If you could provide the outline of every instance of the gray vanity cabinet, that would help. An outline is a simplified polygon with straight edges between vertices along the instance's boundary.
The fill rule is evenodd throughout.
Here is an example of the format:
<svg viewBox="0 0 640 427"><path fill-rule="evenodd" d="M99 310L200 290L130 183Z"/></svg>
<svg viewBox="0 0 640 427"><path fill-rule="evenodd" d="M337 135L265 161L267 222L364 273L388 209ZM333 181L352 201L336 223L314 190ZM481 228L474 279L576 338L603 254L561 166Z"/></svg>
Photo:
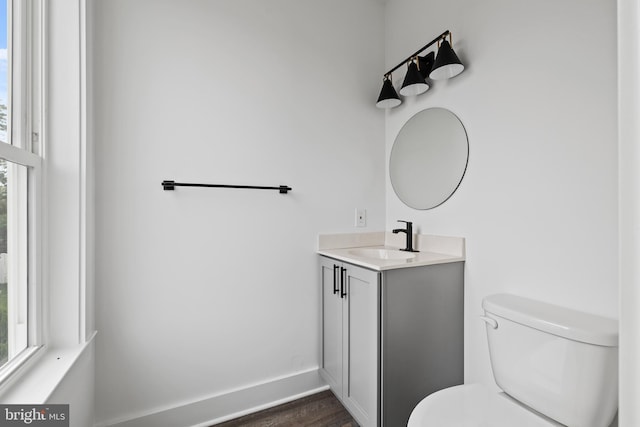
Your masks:
<svg viewBox="0 0 640 427"><path fill-rule="evenodd" d="M405 427L411 411L422 398L438 390L463 383L463 307L464 303L463 262L457 262L388 270L378 272L320 255L322 294L322 348L320 373L333 391L362 427Z"/></svg>

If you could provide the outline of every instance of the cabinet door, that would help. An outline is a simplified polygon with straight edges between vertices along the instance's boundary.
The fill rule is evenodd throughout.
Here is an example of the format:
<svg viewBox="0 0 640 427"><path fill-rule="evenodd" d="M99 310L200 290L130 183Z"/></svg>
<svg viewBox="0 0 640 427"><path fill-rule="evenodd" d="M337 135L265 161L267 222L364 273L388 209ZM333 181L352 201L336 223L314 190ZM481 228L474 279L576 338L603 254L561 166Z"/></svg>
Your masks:
<svg viewBox="0 0 640 427"><path fill-rule="evenodd" d="M343 355L344 354L343 402L362 427L376 427L378 423L379 393L378 395L379 358L379 273L354 266L345 263L344 280L346 284L346 292L343 311L345 331Z"/></svg>
<svg viewBox="0 0 640 427"><path fill-rule="evenodd" d="M322 337L321 374L336 395L341 396L343 384L343 303L340 295L339 284L341 263L331 259L322 257L320 261L322 290Z"/></svg>

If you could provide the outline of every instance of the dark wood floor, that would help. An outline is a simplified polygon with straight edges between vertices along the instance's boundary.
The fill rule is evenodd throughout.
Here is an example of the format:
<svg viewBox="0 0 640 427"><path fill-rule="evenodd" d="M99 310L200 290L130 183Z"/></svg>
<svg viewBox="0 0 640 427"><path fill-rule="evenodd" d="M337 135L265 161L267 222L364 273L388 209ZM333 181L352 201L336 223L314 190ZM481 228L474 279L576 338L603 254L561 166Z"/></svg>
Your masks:
<svg viewBox="0 0 640 427"><path fill-rule="evenodd" d="M256 413L216 425L215 427L270 427L275 426L298 427L360 427L332 393L331 391L326 391Z"/></svg>

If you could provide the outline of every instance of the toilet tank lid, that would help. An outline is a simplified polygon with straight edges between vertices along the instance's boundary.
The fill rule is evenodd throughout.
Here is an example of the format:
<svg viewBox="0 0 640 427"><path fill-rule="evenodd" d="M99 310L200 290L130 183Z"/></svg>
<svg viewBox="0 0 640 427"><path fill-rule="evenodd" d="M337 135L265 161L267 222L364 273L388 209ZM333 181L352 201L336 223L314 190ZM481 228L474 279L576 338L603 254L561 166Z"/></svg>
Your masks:
<svg viewBox="0 0 640 427"><path fill-rule="evenodd" d="M504 318L551 334L586 343L603 346L618 347L618 321L616 320L539 301L510 294L496 294L488 296L483 299L482 306L485 311Z"/></svg>

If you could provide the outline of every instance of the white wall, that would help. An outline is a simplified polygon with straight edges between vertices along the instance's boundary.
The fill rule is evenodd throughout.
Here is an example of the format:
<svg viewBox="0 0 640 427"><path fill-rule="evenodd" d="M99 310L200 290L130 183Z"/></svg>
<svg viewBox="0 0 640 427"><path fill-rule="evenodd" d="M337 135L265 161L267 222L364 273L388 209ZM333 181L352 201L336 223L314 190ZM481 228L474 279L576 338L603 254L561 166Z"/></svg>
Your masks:
<svg viewBox="0 0 640 427"><path fill-rule="evenodd" d="M384 119L374 105L383 66L383 6L368 0L341 1L285 0L186 0L97 0L94 31L96 171L96 246L97 398L96 418L101 423L183 403L318 366L319 295L315 249L317 233L379 230L384 227ZM187 182L262 185L290 185L294 190L286 196L273 191L178 188L175 192L163 192L160 183L165 179ZM355 207L367 208L368 228L358 230L353 227Z"/></svg>
<svg viewBox="0 0 640 427"><path fill-rule="evenodd" d="M393 0L386 5L386 63L389 68L445 30L453 31L453 47L467 67L464 73L450 81L438 82L426 93L389 112L386 117L386 158L401 127L416 111L436 106L450 109L461 118L468 134L470 153L467 173L457 192L443 205L427 212L408 209L396 197L387 179L386 228L394 227L396 219L414 220L421 233L462 236L467 238L465 330L465 381L493 384L483 324L477 320L484 295L500 292L509 292L612 317L618 316L616 72L616 2L572 0L561 1L447 0ZM394 80L402 80L404 71L394 75Z"/></svg>

